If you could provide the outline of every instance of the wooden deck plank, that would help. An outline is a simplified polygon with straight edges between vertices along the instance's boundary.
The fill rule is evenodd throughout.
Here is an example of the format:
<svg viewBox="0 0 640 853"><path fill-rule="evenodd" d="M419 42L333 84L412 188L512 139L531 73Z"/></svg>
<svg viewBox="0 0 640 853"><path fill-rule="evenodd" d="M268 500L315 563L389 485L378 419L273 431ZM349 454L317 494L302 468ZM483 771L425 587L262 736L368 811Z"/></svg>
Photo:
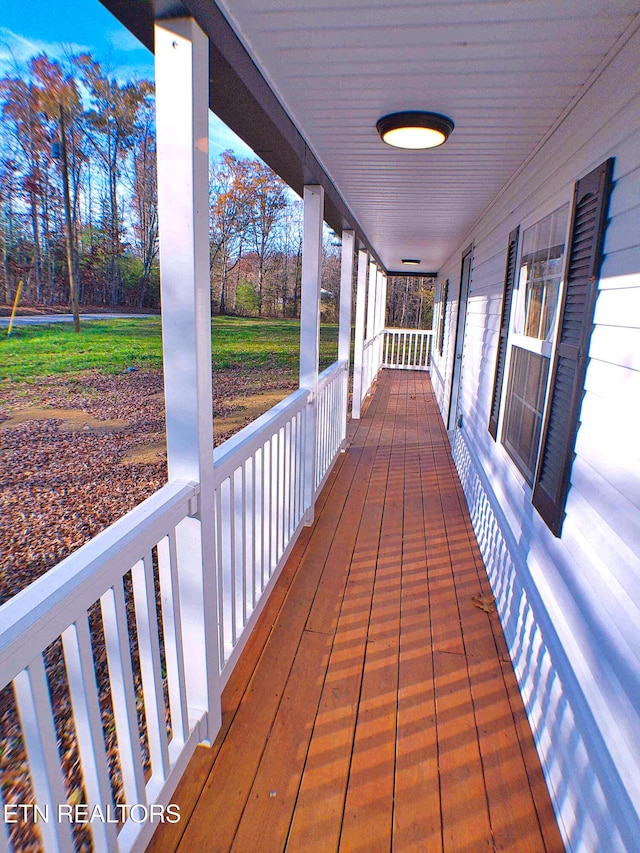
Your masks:
<svg viewBox="0 0 640 853"><path fill-rule="evenodd" d="M329 657L354 548L357 523L366 505L370 456L364 444L357 464L359 475L344 494L346 499L323 570L311 607L304 634L264 753L232 849L241 850L265 849L265 845L273 845L273 849L284 849L312 731L311 721L316 717ZM371 441L374 447L378 445L379 438L374 427ZM371 529L366 531L365 541L370 541Z"/></svg>
<svg viewBox="0 0 640 853"><path fill-rule="evenodd" d="M487 808L483 769L477 735L460 612L460 602L454 577L461 568L456 562L456 533L447 522L447 515L452 512L452 496L457 501L445 430L439 417L434 417L431 395L427 393L422 400L425 412L419 435L419 443L425 500L425 524L427 544L429 598L431 607L438 757L440 773L440 797L442 813L442 842L444 851L478 851L492 848L491 828Z"/></svg>
<svg viewBox="0 0 640 853"><path fill-rule="evenodd" d="M379 490L371 485L367 474L365 499L360 508L360 517L354 512L347 520L345 532L352 531L355 541L319 711L315 723L288 844L287 850L302 850L312 841L314 851L336 850L341 830L344 802L347 785L370 615L375 568L375 554L370 547L379 534L382 506ZM376 442L380 434L370 434ZM371 469L379 463L374 457Z"/></svg>
<svg viewBox="0 0 640 853"><path fill-rule="evenodd" d="M181 804L183 823L160 827L150 848L156 853L180 850L315 853L342 851L476 851L486 849L559 853L563 848L496 614L486 614L472 605L471 597L489 586L428 376L411 373L384 371L361 422L349 426L350 447L330 477L317 507L315 524L300 538L223 693L223 729L212 750L199 747L173 800Z"/></svg>
<svg viewBox="0 0 640 853"><path fill-rule="evenodd" d="M339 850L365 852L388 851L392 829L399 641L400 601L404 460L404 418L399 417L405 399L396 394L390 396L382 431L378 467L372 471L371 481L380 513L379 533L371 607L362 684Z"/></svg>
<svg viewBox="0 0 640 853"><path fill-rule="evenodd" d="M419 425L421 414L418 409L419 383L413 381L410 396L411 404L407 420L407 448L405 460L404 507L402 559L401 615L396 760L393 841L394 849L406 851L426 850L435 853L442 850L442 838L434 681L429 591L427 575L427 545L425 533L425 514L420 474Z"/></svg>

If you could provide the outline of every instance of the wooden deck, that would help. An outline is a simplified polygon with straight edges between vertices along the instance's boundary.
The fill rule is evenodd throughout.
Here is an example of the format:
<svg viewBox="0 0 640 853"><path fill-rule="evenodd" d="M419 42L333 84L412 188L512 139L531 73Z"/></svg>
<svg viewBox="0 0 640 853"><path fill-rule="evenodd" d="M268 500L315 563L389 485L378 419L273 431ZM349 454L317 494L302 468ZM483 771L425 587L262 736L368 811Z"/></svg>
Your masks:
<svg viewBox="0 0 640 853"><path fill-rule="evenodd" d="M357 851L461 851L503 850L516 852L564 851L496 614L483 612L471 600L475 594L489 595L488 582L427 374L385 370L362 421L351 425L349 450L340 458L318 502L315 526L305 530L289 560L223 696L223 728L213 748L199 747L172 801L181 804L181 823L161 826L149 849L156 853L230 851L250 853Z"/></svg>

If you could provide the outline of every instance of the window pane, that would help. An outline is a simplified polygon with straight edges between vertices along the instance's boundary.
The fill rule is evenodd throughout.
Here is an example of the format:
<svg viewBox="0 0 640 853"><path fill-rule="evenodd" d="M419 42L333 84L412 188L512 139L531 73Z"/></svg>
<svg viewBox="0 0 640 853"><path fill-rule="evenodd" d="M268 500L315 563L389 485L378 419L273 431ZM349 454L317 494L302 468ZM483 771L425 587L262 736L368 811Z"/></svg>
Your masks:
<svg viewBox="0 0 640 853"><path fill-rule="evenodd" d="M565 205L530 228L524 231L522 253L520 263L519 283L517 300L518 304L515 315L515 332L532 338L549 341L553 338L558 302L558 296L563 264L565 235L569 205Z"/></svg>
<svg viewBox="0 0 640 853"><path fill-rule="evenodd" d="M502 440L508 452L529 483L533 482L541 430L543 409L549 364L548 358L514 346L512 352L509 384L507 391L506 409Z"/></svg>

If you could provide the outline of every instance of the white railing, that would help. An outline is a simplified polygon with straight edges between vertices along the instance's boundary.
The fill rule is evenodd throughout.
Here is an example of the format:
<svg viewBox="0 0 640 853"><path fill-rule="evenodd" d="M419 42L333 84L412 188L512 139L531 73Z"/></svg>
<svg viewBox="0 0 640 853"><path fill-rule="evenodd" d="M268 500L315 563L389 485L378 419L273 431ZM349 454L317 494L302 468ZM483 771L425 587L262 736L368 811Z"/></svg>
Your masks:
<svg viewBox="0 0 640 853"><path fill-rule="evenodd" d="M429 370L432 339L432 330L415 330L391 328L384 328L382 363L382 368L425 370Z"/></svg>
<svg viewBox="0 0 640 853"><path fill-rule="evenodd" d="M95 851L128 851L144 849L198 740L203 713L191 707L185 675L185 638L179 588L176 540L178 530L195 508L197 488L194 484L175 483L166 486L0 607L0 685L4 720L13 719L16 730L2 748L14 751L13 765L28 763L32 791L4 789L4 805L10 808L10 824L0 821L0 849L25 850L25 837L18 835L31 825L39 828L45 850L72 851L79 831L86 845L88 833ZM86 817L96 805L102 813L88 823L75 823L72 788L77 796L84 783ZM72 734L66 739L78 756L72 761L67 754L63 773L58 744L61 719ZM37 803L42 818L34 823L32 812L23 821L13 807ZM74 779L67 774L75 760L82 773Z"/></svg>
<svg viewBox="0 0 640 853"><path fill-rule="evenodd" d="M220 669L222 684L226 682L270 591L305 521L308 471L313 470L313 494L317 495L344 443L346 424L346 392L348 369L346 362L336 362L320 375L316 400L315 466L309 467L307 447L311 397L307 391L299 389L228 440L214 452L215 515L214 520L218 584Z"/></svg>
<svg viewBox="0 0 640 853"><path fill-rule="evenodd" d="M214 455L215 511L214 522L218 580L220 669L226 681L255 619L259 603L271 579L284 561L303 522L304 511L304 481L308 408L308 391L298 390L221 445Z"/></svg>
<svg viewBox="0 0 640 853"><path fill-rule="evenodd" d="M379 332L374 336L364 341L363 350L363 371L362 394L362 399L364 399L370 391L374 381L376 379L380 365L380 343L383 332Z"/></svg>
<svg viewBox="0 0 640 853"><path fill-rule="evenodd" d="M320 491L331 469L336 456L344 446L346 435L346 416L348 373L348 363L344 361L337 361L319 375L316 405L316 449L315 472L315 494Z"/></svg>

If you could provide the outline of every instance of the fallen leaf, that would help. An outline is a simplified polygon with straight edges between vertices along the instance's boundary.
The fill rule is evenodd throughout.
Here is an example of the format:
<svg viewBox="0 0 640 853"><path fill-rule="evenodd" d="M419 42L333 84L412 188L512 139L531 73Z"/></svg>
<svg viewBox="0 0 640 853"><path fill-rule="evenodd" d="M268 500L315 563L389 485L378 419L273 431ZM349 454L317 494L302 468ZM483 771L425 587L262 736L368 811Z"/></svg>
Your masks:
<svg viewBox="0 0 640 853"><path fill-rule="evenodd" d="M475 606L487 613L492 613L495 609L494 598L491 596L483 594L479 594L472 596L471 600Z"/></svg>

